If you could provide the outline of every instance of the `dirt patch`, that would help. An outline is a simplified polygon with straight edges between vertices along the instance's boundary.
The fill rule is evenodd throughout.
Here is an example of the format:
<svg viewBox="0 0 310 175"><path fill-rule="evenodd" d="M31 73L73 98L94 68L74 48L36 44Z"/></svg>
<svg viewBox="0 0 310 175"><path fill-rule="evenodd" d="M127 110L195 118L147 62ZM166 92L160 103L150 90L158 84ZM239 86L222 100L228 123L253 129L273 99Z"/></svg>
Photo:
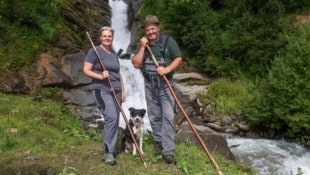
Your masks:
<svg viewBox="0 0 310 175"><path fill-rule="evenodd" d="M39 160L35 161L31 160L27 160L23 161L18 160L13 162L9 166L8 164L4 164L7 166L1 166L1 168L0 175L15 175L28 174L47 175L57 174L62 171L61 169L54 167L50 167L52 166L45 164L49 162Z"/></svg>
<svg viewBox="0 0 310 175"><path fill-rule="evenodd" d="M310 12L305 12L301 14L296 17L296 23L295 24L297 25L306 23L310 23Z"/></svg>

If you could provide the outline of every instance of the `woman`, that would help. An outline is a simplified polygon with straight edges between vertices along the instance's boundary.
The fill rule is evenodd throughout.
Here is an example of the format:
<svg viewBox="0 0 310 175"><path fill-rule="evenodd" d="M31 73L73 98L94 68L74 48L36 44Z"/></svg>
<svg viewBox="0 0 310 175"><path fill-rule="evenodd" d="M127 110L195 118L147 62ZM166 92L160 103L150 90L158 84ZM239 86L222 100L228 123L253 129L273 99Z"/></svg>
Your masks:
<svg viewBox="0 0 310 175"><path fill-rule="evenodd" d="M106 163L110 165L115 165L116 161L113 154L115 153L118 133L119 119L120 111L119 107L117 103L121 104L125 99L125 94L124 87L120 71L120 66L117 54L116 54L112 48L112 44L114 35L114 30L110 27L102 27L99 31L99 36L101 44L96 47L97 52L104 65L105 71L101 66L101 64L98 60L97 55L93 49L89 50L86 56L83 69L85 75L92 79L92 83L91 87L94 99L100 111L103 115L105 120L103 132L103 158ZM114 95L112 89L115 93L115 97ZM116 96L117 102L116 102L115 98Z"/></svg>

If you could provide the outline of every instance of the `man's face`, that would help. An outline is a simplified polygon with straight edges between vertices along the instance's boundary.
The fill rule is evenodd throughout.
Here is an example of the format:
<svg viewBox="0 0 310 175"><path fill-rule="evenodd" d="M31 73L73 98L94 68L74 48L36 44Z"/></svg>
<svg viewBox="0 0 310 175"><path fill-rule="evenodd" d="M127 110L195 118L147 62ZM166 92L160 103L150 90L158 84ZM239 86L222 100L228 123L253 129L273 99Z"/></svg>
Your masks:
<svg viewBox="0 0 310 175"><path fill-rule="evenodd" d="M159 32L160 30L158 25L156 24L148 24L150 25L146 25L144 28L145 33L147 37L150 42L155 41L159 38Z"/></svg>

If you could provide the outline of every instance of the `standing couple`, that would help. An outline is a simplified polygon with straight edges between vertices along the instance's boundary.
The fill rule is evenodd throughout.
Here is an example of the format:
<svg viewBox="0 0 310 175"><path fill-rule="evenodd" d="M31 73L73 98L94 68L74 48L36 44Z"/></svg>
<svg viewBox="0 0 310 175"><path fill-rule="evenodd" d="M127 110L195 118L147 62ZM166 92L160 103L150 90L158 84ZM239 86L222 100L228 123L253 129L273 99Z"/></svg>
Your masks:
<svg viewBox="0 0 310 175"><path fill-rule="evenodd" d="M155 155L161 155L167 164L175 163L174 157L175 141L176 130L175 129L174 118L176 106L175 101L163 79L162 76L166 76L168 80L172 83L173 74L174 70L182 64L182 59L180 50L176 42L172 37L160 34L160 24L157 17L149 15L145 19L142 28L146 36L141 38L139 46L132 58L132 64L137 69L141 69L144 77L146 99L148 115L153 133L153 137L155 141ZM96 46L97 53L104 64L105 70L103 70L94 50L90 49L86 55L83 70L85 75L92 79L92 85L91 87L95 101L97 105L104 117L105 121L103 132L103 158L106 163L110 165L116 165L115 155L118 132L120 109L115 101L115 97L119 103L123 102L126 98L124 86L120 69L120 64L116 52L112 49L112 45L114 34L114 30L110 27L102 27L99 31L100 45ZM149 46L159 64L158 68L152 60L151 55L148 51L147 46ZM111 84L115 92L115 96L111 91Z"/></svg>

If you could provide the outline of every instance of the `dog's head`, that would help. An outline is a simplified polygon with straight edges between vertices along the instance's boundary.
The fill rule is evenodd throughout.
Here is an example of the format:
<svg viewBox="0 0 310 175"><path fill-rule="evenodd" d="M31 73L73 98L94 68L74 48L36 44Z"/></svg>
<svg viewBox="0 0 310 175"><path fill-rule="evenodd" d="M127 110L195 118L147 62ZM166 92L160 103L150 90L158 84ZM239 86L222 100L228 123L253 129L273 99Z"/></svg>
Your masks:
<svg viewBox="0 0 310 175"><path fill-rule="evenodd" d="M138 127L136 128L140 127L143 122L143 117L145 116L146 112L146 110L144 109L136 109L132 107L129 108L130 114L130 118L133 122L135 127Z"/></svg>

